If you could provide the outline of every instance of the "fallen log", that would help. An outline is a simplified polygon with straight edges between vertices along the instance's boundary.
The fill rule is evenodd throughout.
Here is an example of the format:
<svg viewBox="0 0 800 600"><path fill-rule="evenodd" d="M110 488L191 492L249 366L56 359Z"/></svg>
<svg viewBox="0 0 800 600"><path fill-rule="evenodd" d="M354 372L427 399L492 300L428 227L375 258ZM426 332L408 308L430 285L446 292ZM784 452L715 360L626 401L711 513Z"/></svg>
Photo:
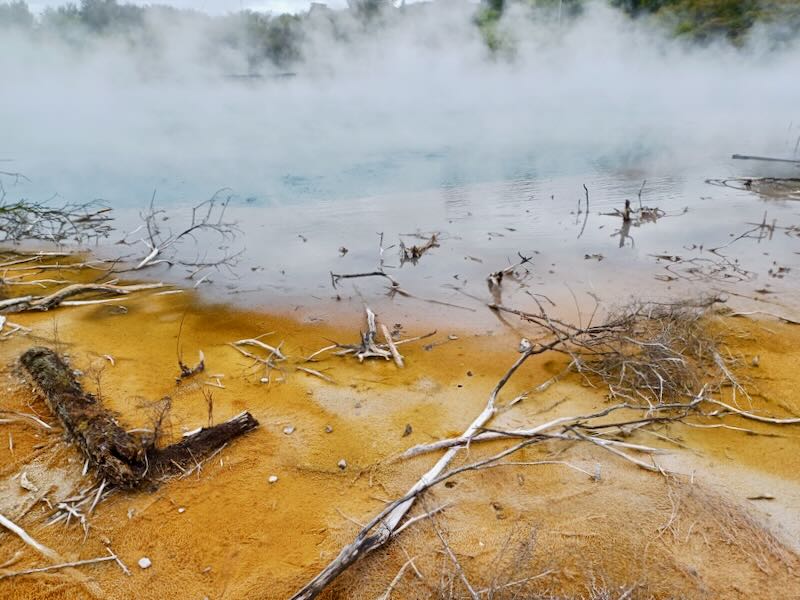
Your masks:
<svg viewBox="0 0 800 600"><path fill-rule="evenodd" d="M35 388L61 423L68 435L78 446L91 465L97 469L100 478L122 488L135 488L147 484L153 484L184 473L221 448L229 441L257 427L258 423L248 412L242 413L224 423L202 429L177 443L163 448L156 448L154 436L147 437L128 433L119 425L114 413L105 408L97 397L84 391L74 375L72 370L55 351L42 347L36 347L25 352L21 358L21 364L30 375Z"/></svg>

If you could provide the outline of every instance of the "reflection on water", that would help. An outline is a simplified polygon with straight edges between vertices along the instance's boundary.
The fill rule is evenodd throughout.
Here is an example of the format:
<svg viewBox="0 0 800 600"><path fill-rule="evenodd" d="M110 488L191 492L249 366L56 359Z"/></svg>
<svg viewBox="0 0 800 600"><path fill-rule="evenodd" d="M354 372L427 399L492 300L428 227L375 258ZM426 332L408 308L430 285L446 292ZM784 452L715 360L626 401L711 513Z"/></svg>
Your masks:
<svg viewBox="0 0 800 600"><path fill-rule="evenodd" d="M311 313L338 298L347 309L366 300L379 307L391 302L398 315L421 317L441 308L420 298L462 307L450 312L466 323L490 319L483 304L492 300L485 283L488 275L517 261L519 253L533 257L530 273L519 282L508 282L502 289L502 303L519 308L533 308L530 294L543 294L568 313L591 292L610 304L635 296L662 297L719 290L794 305L800 239L793 233L800 224L800 202L764 200L750 191L710 185L705 179L735 173L732 163L713 167L667 174L628 170L587 171L585 175L549 177L518 176L491 181L446 181L428 189L346 196L344 187L333 197L319 191L327 182L284 174L283 183L304 201L280 202L257 193L234 198L227 216L239 221L243 234L239 242L247 247L232 275L210 269L184 281L188 273L178 267L148 270L148 276L165 277L192 284L206 276L201 287L213 297L253 306L299 305ZM431 248L416 263L400 261L401 235L437 235L438 247ZM178 185L158 190L158 198L175 219L187 213L192 192ZM407 294L387 295L387 278L349 279L332 288L330 273L361 273L383 268ZM379 178L385 171L415 168L393 158L375 162L373 175L359 167L358 177ZM137 226L138 210L123 206L117 210L118 226L129 231ZM626 221L621 217L625 200L630 200L636 218ZM748 231L761 222L773 225L770 236ZM128 251L146 255L146 246L134 244ZM584 183L589 192L587 216ZM103 251L118 254L120 249L112 247Z"/></svg>

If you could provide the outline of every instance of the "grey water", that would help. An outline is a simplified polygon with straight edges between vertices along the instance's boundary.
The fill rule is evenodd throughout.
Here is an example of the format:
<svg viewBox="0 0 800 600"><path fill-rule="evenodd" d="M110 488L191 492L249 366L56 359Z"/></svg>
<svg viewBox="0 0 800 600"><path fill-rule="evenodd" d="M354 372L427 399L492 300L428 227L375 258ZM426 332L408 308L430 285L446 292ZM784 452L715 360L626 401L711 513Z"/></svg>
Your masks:
<svg viewBox="0 0 800 600"><path fill-rule="evenodd" d="M503 303L531 306L531 293L544 294L560 307L584 302L592 293L611 303L633 296L670 296L721 291L771 302L782 310L796 305L799 203L709 184L706 180L742 176L796 176L799 169L729 160L732 153L796 157L800 132L799 46L773 47L769 30L757 30L742 48L727 44L685 45L645 20L632 21L601 5L592 5L568 27L509 15L502 26L517 41L513 58L491 56L472 22L472 8L435 3L423 15L387 22L379 32L350 31L345 45L323 28L310 32L296 78L235 80L227 75L241 69L245 57L208 46L208 38L195 22L149 24L152 48L107 35L82 45L6 30L0 38L0 69L12 85L0 95L0 171L24 173L30 180L3 179L8 201L21 198L58 203L97 200L113 208L117 232L96 251L136 263L149 253L138 226L151 201L166 212L165 228L180 228L196 205L218 192L230 201L226 214L242 231L233 242L206 237L180 248L186 261L217 257L225 244L240 255L231 269L156 266L140 274L200 288L206 297L252 306L301 307L309 314L334 301L355 312L364 300L384 303L405 314L425 314L448 307L467 320L480 318L490 297L486 276L519 260L518 253L533 258L522 280L504 287ZM381 268L398 280L405 294L388 295L384 278L351 279L334 288L330 273L356 273ZM414 244L435 233L440 243L415 264L399 262L398 243ZM659 217L627 228L618 214L627 198L637 207L641 201ZM760 223L776 226L750 231Z"/></svg>
<svg viewBox="0 0 800 600"><path fill-rule="evenodd" d="M707 183L708 179L775 173L774 168L723 158L690 168L634 168L631 162L588 161L578 172L528 169L518 155L513 169L510 157L479 165L431 154L377 159L367 168L356 162L335 177L321 178L315 187L299 176L265 174L242 194L232 188L222 193L230 201L225 218L238 224L239 235L224 244L241 253L230 267L202 268L160 265L134 274L198 288L204 297L254 308L297 311L306 318L329 318L332 305L354 316L365 302L400 319L432 318L445 312L452 323L488 325L492 318L484 306L495 299L486 282L487 275L519 261L519 253L532 260L519 270L520 280L506 280L500 302L524 310L537 308L530 294L553 304L552 310L574 314L576 303L586 308L598 297L607 308L634 298L669 299L707 294L724 294L733 306L765 310L790 316L800 307L796 293L800 262L800 203ZM190 219L191 207L211 194L195 182L165 179L160 186L137 190L133 182L100 179L74 183L115 207L117 233L94 250L109 257L126 256L133 264L148 254L139 226L154 190L156 205L165 209L164 226L178 230ZM222 255L221 241L212 235L180 247L180 256L189 262ZM628 199L636 209L641 205L658 210L658 219L625 225L619 213ZM399 244L422 244L434 233L439 243L414 263L402 261ZM376 277L332 281L331 274L358 274L382 269L399 283L404 294L390 293L387 279ZM34 178L9 189L35 197L47 193ZM128 231L127 246L114 244ZM782 167L790 175L794 167Z"/></svg>

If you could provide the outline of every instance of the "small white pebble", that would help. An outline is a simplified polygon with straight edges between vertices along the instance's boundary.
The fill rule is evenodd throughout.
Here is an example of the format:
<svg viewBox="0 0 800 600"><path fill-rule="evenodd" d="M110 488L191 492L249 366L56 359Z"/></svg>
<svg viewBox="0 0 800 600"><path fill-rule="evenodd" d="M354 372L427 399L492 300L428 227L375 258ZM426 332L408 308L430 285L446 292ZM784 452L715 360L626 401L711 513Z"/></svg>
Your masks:
<svg viewBox="0 0 800 600"><path fill-rule="evenodd" d="M143 557L139 559L138 564L141 569L145 569L149 568L152 564L151 560L147 557Z"/></svg>
<svg viewBox="0 0 800 600"><path fill-rule="evenodd" d="M344 460L346 459L341 459L338 463L338 467L342 470L346 469L347 467L347 462Z"/></svg>
<svg viewBox="0 0 800 600"><path fill-rule="evenodd" d="M332 426L328 425L326 425L325 430L326 433L330 433L334 431L333 430Z"/></svg>
<svg viewBox="0 0 800 600"><path fill-rule="evenodd" d="M458 336L454 335L455 334L450 334L449 336L448 334L448 339L452 341L458 340Z"/></svg>
<svg viewBox="0 0 800 600"><path fill-rule="evenodd" d="M264 384L269 383L269 378L265 377L264 377L260 379L260 382Z"/></svg>
<svg viewBox="0 0 800 600"><path fill-rule="evenodd" d="M183 513L184 513L186 509L183 507L179 507L178 510L178 512L182 514Z"/></svg>
<svg viewBox="0 0 800 600"><path fill-rule="evenodd" d="M268 478L268 482L272 484L278 481L278 477L276 475L272 475Z"/></svg>
<svg viewBox="0 0 800 600"><path fill-rule="evenodd" d="M287 435L291 435L295 430L296 429L292 426L287 426L283 429L283 433Z"/></svg>

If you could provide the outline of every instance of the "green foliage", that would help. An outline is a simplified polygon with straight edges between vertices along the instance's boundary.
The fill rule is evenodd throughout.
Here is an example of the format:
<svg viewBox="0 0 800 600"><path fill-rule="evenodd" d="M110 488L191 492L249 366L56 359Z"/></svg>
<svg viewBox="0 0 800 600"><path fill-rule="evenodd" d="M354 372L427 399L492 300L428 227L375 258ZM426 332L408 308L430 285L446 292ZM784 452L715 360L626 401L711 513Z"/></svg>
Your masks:
<svg viewBox="0 0 800 600"><path fill-rule="evenodd" d="M348 8L352 11L363 21L369 21L380 16L384 10L392 6L390 0L348 0Z"/></svg>
<svg viewBox="0 0 800 600"><path fill-rule="evenodd" d="M81 0L81 4L78 12L80 20L91 32L102 32L110 30L126 30L141 27L143 22L144 9L138 6L129 4L119 4L114 0Z"/></svg>
<svg viewBox="0 0 800 600"><path fill-rule="evenodd" d="M755 0L677 0L661 8L658 12L662 18L667 18L677 23L674 28L676 35L689 36L698 40L705 40L725 36L733 40L738 40L745 34L760 17L759 1Z"/></svg>
<svg viewBox="0 0 800 600"><path fill-rule="evenodd" d="M302 57L300 47L302 40L301 16L285 14L275 17L249 11L245 11L238 16L244 21L245 50L249 67L253 69L266 60L270 60L278 66L285 67L297 61Z"/></svg>
<svg viewBox="0 0 800 600"><path fill-rule="evenodd" d="M654 13L658 11L663 7L673 3L676 0L610 0L610 4L615 7L621 9L630 15L635 16L644 13Z"/></svg>
<svg viewBox="0 0 800 600"><path fill-rule="evenodd" d="M486 6L479 9L474 18L474 22L477 26L488 48L493 52L499 50L500 46L500 37L498 34L498 22L502 14L501 11L491 6Z"/></svg>
<svg viewBox="0 0 800 600"><path fill-rule="evenodd" d="M34 18L28 8L27 4L22 0L19 0L4 4L0 4L0 28L5 27L22 27L28 29L32 28L34 24Z"/></svg>
<svg viewBox="0 0 800 600"><path fill-rule="evenodd" d="M584 0L527 0L527 4L536 11L550 15L557 14L563 19L567 19L576 17L582 14L585 2Z"/></svg>
<svg viewBox="0 0 800 600"><path fill-rule="evenodd" d="M193 17L209 25L208 47L226 46L243 53L252 74L266 62L284 69L301 60L306 29L319 25L320 15L272 15L248 11L222 17L203 15L188 10L158 6L138 6L111 0L82 0L46 10L37 18L30 11L24 0L0 1L0 30L11 27L27 29L42 35L56 35L77 45L89 44L94 36L120 35L131 45L147 46L157 40L157 32L150 25L158 20L165 31L181 17ZM670 29L678 36L701 42L722 37L739 44L757 23L771 24L773 43L795 38L800 32L800 0L604 0L634 18L648 16ZM513 56L516 41L503 26L502 16L512 2L529 8L531 18L545 24L577 17L588 0L483 0L474 15L473 21L491 54ZM349 10L372 34L389 18L403 18L407 10L394 11L391 0L348 0ZM337 40L347 43L348 27L339 28L337 23L347 23L347 15L338 11L328 11L323 17Z"/></svg>
<svg viewBox="0 0 800 600"><path fill-rule="evenodd" d="M689 37L695 40L703 41L724 37L739 43L756 23L769 23L785 27L795 36L800 30L800 3L796 0L610 0L611 4L634 16L642 14L655 14L658 19L672 27L676 35Z"/></svg>

